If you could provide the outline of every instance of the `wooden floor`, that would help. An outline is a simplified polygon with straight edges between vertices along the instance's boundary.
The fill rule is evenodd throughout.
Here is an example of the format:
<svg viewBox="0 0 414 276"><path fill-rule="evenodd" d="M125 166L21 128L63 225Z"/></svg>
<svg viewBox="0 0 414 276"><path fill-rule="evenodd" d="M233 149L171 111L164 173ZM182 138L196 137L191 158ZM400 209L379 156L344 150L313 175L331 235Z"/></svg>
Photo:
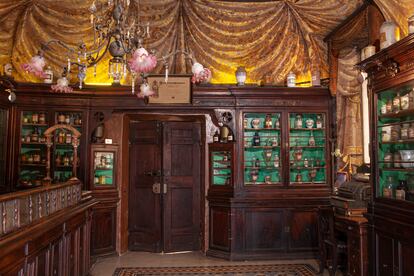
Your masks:
<svg viewBox="0 0 414 276"><path fill-rule="evenodd" d="M141 252L129 252L119 257L117 256L98 259L92 268L91 275L94 276L111 276L117 267L160 267L183 266L206 266L223 265L246 264L270 264L293 263L304 263L311 264L315 269L317 266L316 260L294 260L286 261L288 260L274 261L252 261L232 262L215 258L207 257L200 252L194 252L171 254L161 254ZM328 275L326 269L324 275ZM343 274L337 273L338 276Z"/></svg>

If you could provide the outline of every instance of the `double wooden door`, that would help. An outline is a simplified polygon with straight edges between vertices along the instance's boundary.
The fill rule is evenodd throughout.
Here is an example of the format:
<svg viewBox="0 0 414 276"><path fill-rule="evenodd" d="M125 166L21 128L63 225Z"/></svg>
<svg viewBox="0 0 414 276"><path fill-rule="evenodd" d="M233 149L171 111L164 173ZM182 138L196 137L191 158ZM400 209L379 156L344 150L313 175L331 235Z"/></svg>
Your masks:
<svg viewBox="0 0 414 276"><path fill-rule="evenodd" d="M199 123L192 122L131 121L130 126L130 168L129 203L129 250L160 252L169 252L193 250L200 250L200 146L201 142L200 132L201 128Z"/></svg>

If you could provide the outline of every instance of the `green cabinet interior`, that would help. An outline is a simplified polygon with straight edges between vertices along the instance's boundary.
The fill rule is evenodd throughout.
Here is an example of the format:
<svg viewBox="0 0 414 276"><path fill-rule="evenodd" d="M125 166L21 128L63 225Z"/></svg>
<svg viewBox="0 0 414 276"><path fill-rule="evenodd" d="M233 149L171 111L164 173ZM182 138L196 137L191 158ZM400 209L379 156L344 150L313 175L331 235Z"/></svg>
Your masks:
<svg viewBox="0 0 414 276"><path fill-rule="evenodd" d="M376 196L381 197L396 198L396 190L399 185L400 181L407 181L408 192L404 198L414 202L414 131L409 131L404 134L402 128L406 126L414 129L414 104L412 100L414 95L413 84L405 85L382 91L377 94L377 138L378 170L379 175L377 183ZM397 108L392 104L396 99L401 102ZM400 151L405 151L411 155L404 158ZM392 188L389 193L384 194L384 189ZM391 110L386 110L387 103L391 105Z"/></svg>
<svg viewBox="0 0 414 276"><path fill-rule="evenodd" d="M281 163L281 134L280 123L281 113L245 113L243 123L244 129L243 133L244 133L243 141L244 145L244 185L254 185L263 184L270 185L281 184L282 180L281 173L282 164ZM257 137L259 137L259 141L257 141Z"/></svg>
<svg viewBox="0 0 414 276"><path fill-rule="evenodd" d="M64 124L69 124L82 133L82 112L60 111L30 110L32 111L21 111L21 117L20 140L19 169L18 175L19 181L17 188L23 188L43 185L42 180L46 175L46 170L47 148L45 139L43 133L50 127L61 122L59 122L58 116L64 114L68 119ZM59 141L59 136L60 132L68 132L65 130L57 130L54 135L53 144L51 151L51 176L54 183L67 181L72 175L73 146L71 145L70 140ZM40 119L41 114L44 115L44 120ZM80 148L78 148L78 157L80 152Z"/></svg>
<svg viewBox="0 0 414 276"><path fill-rule="evenodd" d="M110 186L114 185L114 164L115 152L103 151L94 151L93 155L94 161L94 182L93 182L95 186Z"/></svg>

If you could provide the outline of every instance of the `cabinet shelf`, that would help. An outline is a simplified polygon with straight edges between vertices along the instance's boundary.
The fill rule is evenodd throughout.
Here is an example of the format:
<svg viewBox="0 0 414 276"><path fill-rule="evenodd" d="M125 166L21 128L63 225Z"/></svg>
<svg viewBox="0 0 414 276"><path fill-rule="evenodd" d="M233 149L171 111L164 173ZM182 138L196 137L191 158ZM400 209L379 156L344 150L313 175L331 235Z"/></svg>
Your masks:
<svg viewBox="0 0 414 276"><path fill-rule="evenodd" d="M46 146L46 143L32 142L21 142L21 145L24 146Z"/></svg>
<svg viewBox="0 0 414 276"><path fill-rule="evenodd" d="M262 169L267 170L272 170L279 171L283 168L279 167L275 168L277 167L267 166L259 167L247 166L243 167L248 170L253 170L254 168L254 170L258 169L258 170Z"/></svg>
<svg viewBox="0 0 414 276"><path fill-rule="evenodd" d="M380 143L383 144L407 144L414 143L414 139L405 139L403 140L399 139L401 140L389 141Z"/></svg>
<svg viewBox="0 0 414 276"><path fill-rule="evenodd" d="M314 184L318 185L322 184L326 184L326 182L324 181L316 181L312 182L290 182L290 185L305 185Z"/></svg>
<svg viewBox="0 0 414 276"><path fill-rule="evenodd" d="M380 170L385 171L391 171L406 172L414 172L414 168L380 168Z"/></svg>
<svg viewBox="0 0 414 276"><path fill-rule="evenodd" d="M291 149L295 149L306 148L310 149L313 148L315 149L320 148L325 148L325 146L290 146Z"/></svg>
<svg viewBox="0 0 414 276"><path fill-rule="evenodd" d="M274 130L278 131L282 130L279 128L244 128L245 131L274 131Z"/></svg>
<svg viewBox="0 0 414 276"><path fill-rule="evenodd" d="M111 171L114 169L112 168L95 168L95 171Z"/></svg>
<svg viewBox="0 0 414 276"><path fill-rule="evenodd" d="M325 130L325 128L290 128L291 131L321 131Z"/></svg>
<svg viewBox="0 0 414 276"><path fill-rule="evenodd" d="M20 163L20 166L25 167L44 167L45 169L46 165L47 164L39 163Z"/></svg>
<svg viewBox="0 0 414 276"><path fill-rule="evenodd" d="M225 177L229 177L232 175L230 174L213 174L213 176Z"/></svg>
<svg viewBox="0 0 414 276"><path fill-rule="evenodd" d="M399 118L407 116L414 115L414 109L409 109L405 110L401 110L397 112L384 114L377 116L380 118L378 119L389 118Z"/></svg>
<svg viewBox="0 0 414 276"><path fill-rule="evenodd" d="M246 149L251 149L249 148L258 149L267 149L280 148L280 146L247 146L247 147L245 146Z"/></svg>
<svg viewBox="0 0 414 276"><path fill-rule="evenodd" d="M319 169L324 169L327 167L325 166L315 166L313 167L290 167L290 169L295 170L304 170Z"/></svg>
<svg viewBox="0 0 414 276"><path fill-rule="evenodd" d="M231 163L230 159L229 161L227 161L213 160L214 163L225 164L231 164Z"/></svg>
<svg viewBox="0 0 414 276"><path fill-rule="evenodd" d="M22 123L22 126L25 127L48 127L48 124L47 123L43 124L27 123Z"/></svg>
<svg viewBox="0 0 414 276"><path fill-rule="evenodd" d="M245 182L245 185L252 185L250 186L259 185L282 185L282 183L280 182L267 182L269 183L263 182Z"/></svg>

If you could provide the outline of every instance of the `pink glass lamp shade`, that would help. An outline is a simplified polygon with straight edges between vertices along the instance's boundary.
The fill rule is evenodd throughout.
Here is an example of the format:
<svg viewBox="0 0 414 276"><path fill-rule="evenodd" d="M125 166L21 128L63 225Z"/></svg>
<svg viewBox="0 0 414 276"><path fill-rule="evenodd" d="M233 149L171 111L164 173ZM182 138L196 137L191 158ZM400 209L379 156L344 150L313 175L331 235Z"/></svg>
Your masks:
<svg viewBox="0 0 414 276"><path fill-rule="evenodd" d="M192 74L193 72L192 81L194 83L206 83L210 81L212 75L211 71L207 68L205 68L199 63L195 62L192 66Z"/></svg>
<svg viewBox="0 0 414 276"><path fill-rule="evenodd" d="M33 56L30 61L29 63L22 64L22 69L40 78L44 78L47 76L46 75L43 70L43 69L45 65L45 61L42 55L36 54L38 55Z"/></svg>
<svg viewBox="0 0 414 276"><path fill-rule="evenodd" d="M139 73L147 73L151 71L156 67L157 63L157 58L153 55L148 53L145 49L141 47L141 48L137 49L129 60L129 66L132 71Z"/></svg>

